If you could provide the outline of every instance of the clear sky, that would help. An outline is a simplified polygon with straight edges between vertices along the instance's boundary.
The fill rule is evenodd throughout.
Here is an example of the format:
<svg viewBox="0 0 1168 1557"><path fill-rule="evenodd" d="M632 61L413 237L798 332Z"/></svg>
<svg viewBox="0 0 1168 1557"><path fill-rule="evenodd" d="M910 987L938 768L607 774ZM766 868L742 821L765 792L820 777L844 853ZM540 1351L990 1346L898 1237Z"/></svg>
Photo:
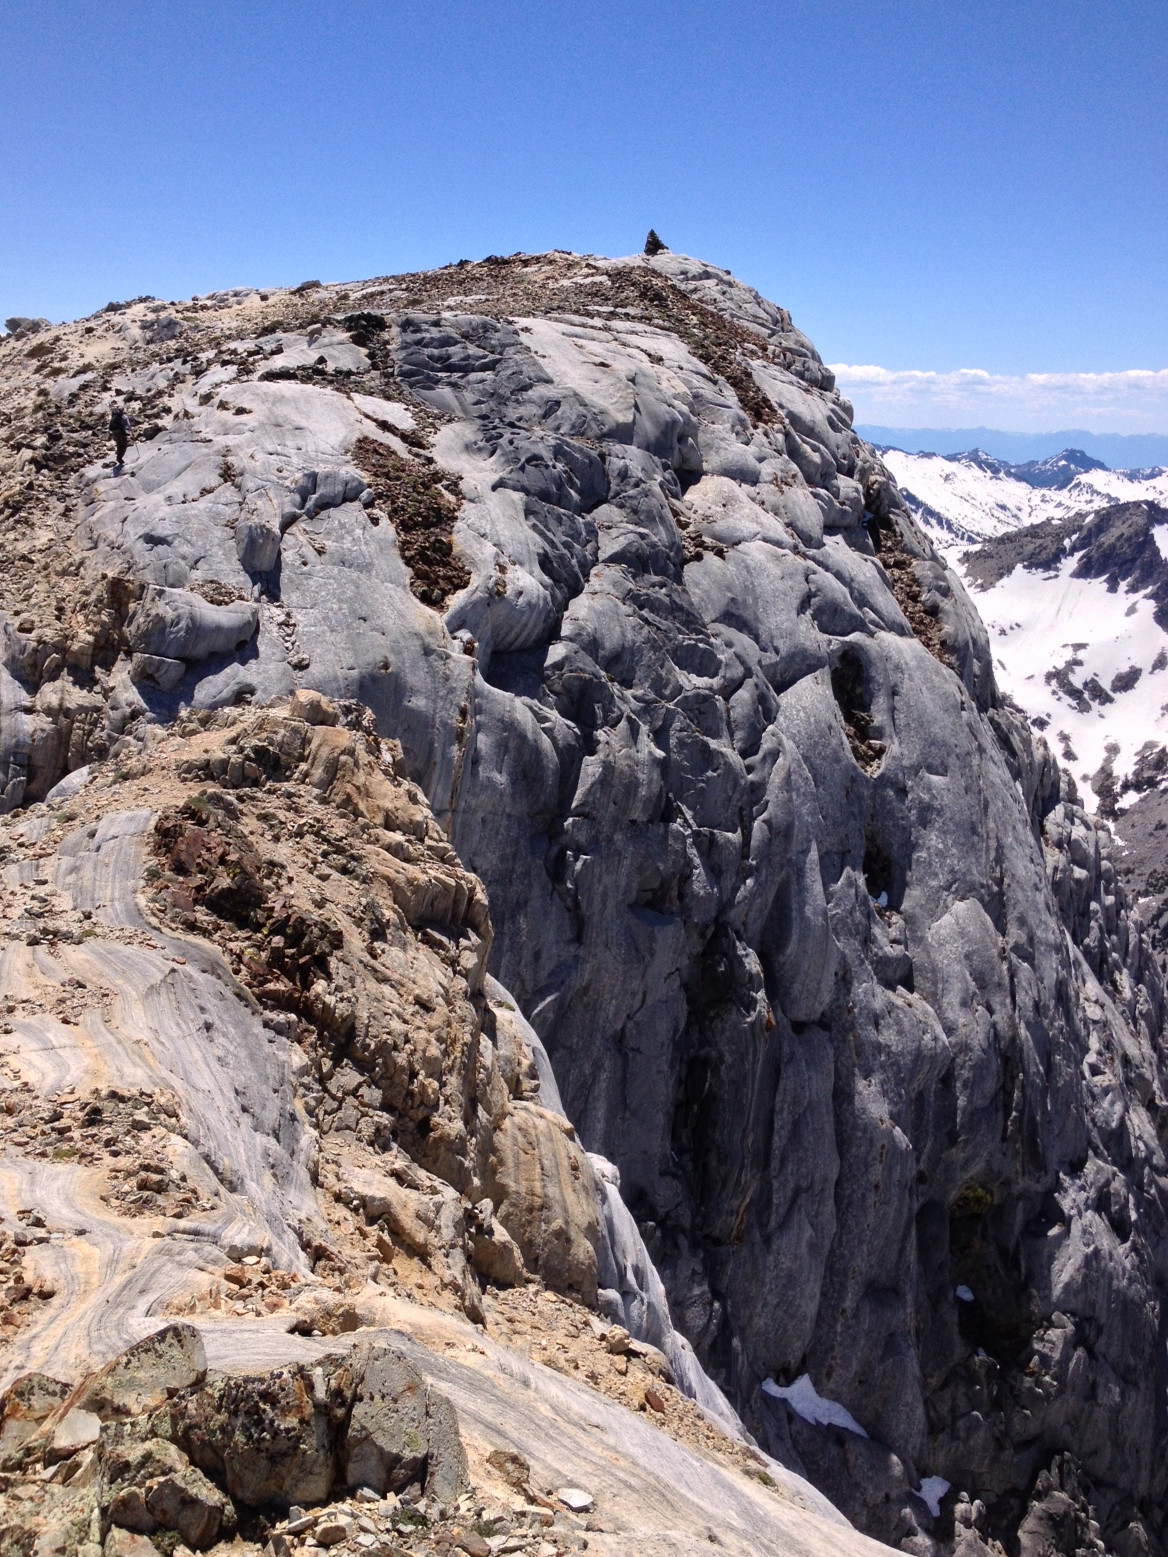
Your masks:
<svg viewBox="0 0 1168 1557"><path fill-rule="evenodd" d="M829 362L881 368L892 379L842 377L866 420L889 422L901 391L901 420L989 421L983 405L953 398L959 369L978 369L1012 386L1006 426L1047 415L1029 396L1027 374L1070 375L1058 413L1063 424L1168 432L1168 378L1115 382L1128 400L1076 400L1075 375L1168 370L1168 4L1159 0L568 0L4 0L0 8L0 313L70 317L139 292L174 298L228 286L351 278L496 253L559 247L618 254L638 249L651 223L671 246L719 262L790 308ZM937 374L943 399L930 403L928 385L903 373Z"/></svg>

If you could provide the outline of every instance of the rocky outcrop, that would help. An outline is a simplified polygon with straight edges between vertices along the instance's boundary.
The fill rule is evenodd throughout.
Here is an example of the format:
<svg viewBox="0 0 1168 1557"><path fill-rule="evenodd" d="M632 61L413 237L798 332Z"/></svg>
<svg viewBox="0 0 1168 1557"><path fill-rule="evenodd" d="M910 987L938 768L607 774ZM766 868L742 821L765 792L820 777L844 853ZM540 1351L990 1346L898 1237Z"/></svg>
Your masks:
<svg viewBox="0 0 1168 1557"><path fill-rule="evenodd" d="M413 1484L442 1503L452 1503L467 1486L467 1465L450 1402L429 1387L415 1366L386 1346L362 1343L346 1358L315 1366L290 1367L265 1376L222 1379L182 1398L170 1408L168 1435L189 1455L193 1463L217 1478L237 1503L254 1508L327 1502L336 1484L398 1494Z"/></svg>
<svg viewBox="0 0 1168 1557"><path fill-rule="evenodd" d="M203 1303L207 1290L183 1253L192 1235L217 1246L237 1287L262 1257L284 1285L259 1282L266 1301L287 1307L303 1289L308 1269L349 1282L357 1248L371 1239L387 1283L397 1256L420 1259L450 1300L481 1318L481 1280L503 1284L535 1280L595 1302L601 1189L552 1088L553 1110L540 1106L540 1079L507 991L484 987L491 928L481 884L462 868L415 787L400 774L400 752L376 736L367 711L302 693L280 708L188 716L138 767L137 785L155 809L104 809L114 798L96 778L87 805L100 819L79 830L66 822L51 833L68 909L33 890L18 915L7 983L8 1010L36 1006L35 946L61 986L83 992L8 1034L6 1048L28 1080L5 1101L17 1146L52 1165L69 1199L96 1173L111 1211L160 1221L148 1253L156 1274L142 1278L129 1313L108 1286L90 1294L126 1321L154 1301ZM102 939L102 928L143 942L140 999L152 1032L106 1006L90 1040L123 1084L167 1071L176 1090L143 1089L95 1088L91 1050L66 1048L69 1027L85 1027L92 983L119 976L123 946ZM20 848L6 870L12 887L46 877ZM24 1364L55 1334L51 1320L22 1335ZM134 899L144 873L152 923L167 926L161 947ZM76 1289L69 1291L78 1346L87 1334ZM46 829L17 829L45 859ZM46 1039L57 1061L40 1073L33 1057ZM143 1365L147 1377L166 1374L160 1355ZM313 1205L313 1182L327 1195L325 1216ZM61 1278L40 1282L49 1300L60 1295ZM18 1223L12 1261L31 1237ZM146 1040L145 1064L124 1062ZM197 1155L166 1143L172 1133ZM61 1102L36 1102L39 1087Z"/></svg>
<svg viewBox="0 0 1168 1557"><path fill-rule="evenodd" d="M253 1356L231 1356L222 1325L212 1343L222 1366L172 1390L161 1404L128 1414L110 1402L91 1413L60 1405L66 1387L18 1384L0 1396L0 1436L32 1411L38 1421L20 1466L10 1460L0 1484L0 1537L8 1551L139 1557L177 1548L289 1556L332 1547L343 1557L381 1548L415 1557L484 1557L503 1546L554 1557L586 1549L615 1557L631 1550L694 1557L714 1544L738 1557L841 1554L863 1557L878 1551L810 1488L738 1443L735 1460L693 1450L571 1380L487 1341L481 1332L430 1309L424 1345L398 1331L319 1342L279 1335L281 1356L258 1363L259 1328L238 1337ZM150 1350L140 1346L132 1359L113 1359L106 1376L138 1373ZM154 1346L182 1350L183 1334L171 1331ZM74 1393L90 1392L90 1380L80 1379Z"/></svg>
<svg viewBox="0 0 1168 1557"><path fill-rule="evenodd" d="M45 761L31 787L33 706L54 674L100 702L100 740L127 765L158 725L303 687L367 705L462 862L486 887L494 939L462 929L434 987L471 1005L484 958L545 1046L580 1145L612 1162L680 1328L770 1446L810 1472L866 1527L911 1549L1097 1539L1117 1553L1164 1549L1166 1483L1153 1446L1168 1393L1161 1333L1166 1265L1162 982L1141 928L1047 751L996 692L987 637L959 582L912 519L818 358L784 312L714 268L666 252L624 261L526 256L348 288L246 299L186 320L184 346L144 345L121 384L168 400L162 429L125 474L80 468L70 532L89 589L127 580L101 676L9 657L2 725L9 802L43 792L58 773ZM352 1070L317 1068L306 1098L359 1136L365 1086L393 1094L404 1158L491 1212L524 1257L586 1298L609 1291L636 1308L632 1261L623 1294L581 1252L602 1247L570 1208L592 1165L547 1109L511 1082L505 1122L478 1138L455 1105L473 1025L430 1012L450 1063L366 1041L391 1013L378 986L291 976L334 952L289 917L263 977L289 984L285 1010L342 1046ZM256 611L255 636L135 681L127 625L148 588ZM237 796L266 771L242 727L211 778ZM837 1415L810 1422L759 1386L804 1378ZM397 864L377 867L402 918L424 889ZM469 925L434 839L445 927ZM382 1229L442 1226L387 1199ZM98 380L75 389L78 423L101 406ZM61 478L42 451L27 506ZM257 909L237 904L242 969ZM540 1198L557 1194L568 1212L563 1235ZM194 913L216 892L211 871L194 892ZM50 642L38 617L21 640Z"/></svg>

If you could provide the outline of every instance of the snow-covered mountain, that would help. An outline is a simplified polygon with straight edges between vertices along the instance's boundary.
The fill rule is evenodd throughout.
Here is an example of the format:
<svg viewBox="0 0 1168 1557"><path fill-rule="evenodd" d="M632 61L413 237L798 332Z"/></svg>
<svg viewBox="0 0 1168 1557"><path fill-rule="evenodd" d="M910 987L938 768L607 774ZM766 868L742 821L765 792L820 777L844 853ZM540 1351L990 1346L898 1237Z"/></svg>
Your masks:
<svg viewBox="0 0 1168 1557"><path fill-rule="evenodd" d="M882 453L909 507L964 579L992 636L997 683L1019 704L1077 779L1086 805L1110 815L1162 783L1168 768L1168 511L1168 470L1112 471L1080 450L1068 449L1048 459L1013 465L976 450L952 457L887 450Z"/></svg>
<svg viewBox="0 0 1168 1557"><path fill-rule="evenodd" d="M911 511L928 527L938 545L949 551L1024 526L1094 510L1105 505L1143 500L1168 504L1168 468L1114 472L1078 450L1069 450L1045 460L1015 466L976 450L957 455L910 454L893 448L881 451L887 468L892 472Z"/></svg>
<svg viewBox="0 0 1168 1557"><path fill-rule="evenodd" d="M1082 785L1087 803L1109 812L1162 781L1168 761L1168 567L1162 551L1168 536L1168 510L1150 501L1117 505L1005 533L958 557L957 564L990 631L999 686L1018 702Z"/></svg>

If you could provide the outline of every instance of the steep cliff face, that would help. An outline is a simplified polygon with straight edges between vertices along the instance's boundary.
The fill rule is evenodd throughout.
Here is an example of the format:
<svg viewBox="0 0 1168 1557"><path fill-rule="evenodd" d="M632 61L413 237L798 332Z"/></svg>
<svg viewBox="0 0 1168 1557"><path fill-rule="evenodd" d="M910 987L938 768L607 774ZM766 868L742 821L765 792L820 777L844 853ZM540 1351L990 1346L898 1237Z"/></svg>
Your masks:
<svg viewBox="0 0 1168 1557"><path fill-rule="evenodd" d="M168 313L148 303L51 334L34 364L4 347L10 411L25 446L9 489L8 570L26 592L7 620L0 759L10 805L42 797L68 765L132 751L150 722L307 686L369 705L492 905L491 966L549 1051L565 1107L588 1147L614 1162L683 1331L768 1445L814 1479L871 1534L921 1551L1000 1540L1025 1550L1164 1550L1166 1203L1161 977L1093 823L1068 797L1045 745L996 691L985 633L961 586L909 515L813 350L782 311L712 267L664 254L627 261L527 256L341 288L227 295ZM131 393L159 430L122 471L85 463L111 390ZM771 1390L805 1376L864 1431L814 1423ZM54 555L74 573L48 585Z"/></svg>

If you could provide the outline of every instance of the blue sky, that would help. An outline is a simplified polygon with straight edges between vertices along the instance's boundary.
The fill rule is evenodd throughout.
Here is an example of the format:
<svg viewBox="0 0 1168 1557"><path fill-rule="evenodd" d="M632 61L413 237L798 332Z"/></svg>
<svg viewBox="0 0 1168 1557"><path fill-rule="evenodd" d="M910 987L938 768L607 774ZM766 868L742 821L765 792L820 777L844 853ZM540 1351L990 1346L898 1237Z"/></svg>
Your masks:
<svg viewBox="0 0 1168 1557"><path fill-rule="evenodd" d="M1168 7L1160 0L726 0L722 3L523 0L230 0L3 0L0 39L5 105L0 120L0 312L68 317L142 291L172 298L236 284L350 278L501 252L564 247L619 254L637 248L651 223L671 246L720 262L790 308L829 362L884 370L847 385L866 420L911 422L987 420L984 389L953 375L976 368L998 385L999 426L1055 414L1027 375L1061 378L1060 424L1168 432Z"/></svg>

